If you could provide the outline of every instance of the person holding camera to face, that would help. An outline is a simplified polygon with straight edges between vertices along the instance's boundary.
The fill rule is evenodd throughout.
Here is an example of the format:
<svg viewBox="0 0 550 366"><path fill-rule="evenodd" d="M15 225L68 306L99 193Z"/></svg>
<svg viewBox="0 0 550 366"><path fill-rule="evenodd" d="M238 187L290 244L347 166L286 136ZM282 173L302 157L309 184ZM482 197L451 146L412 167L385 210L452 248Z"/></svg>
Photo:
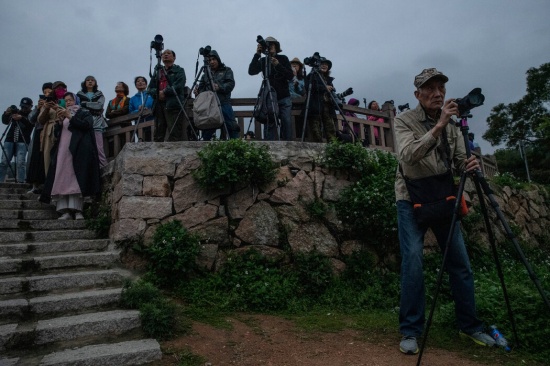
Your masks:
<svg viewBox="0 0 550 366"><path fill-rule="evenodd" d="M415 96L419 102L417 108L398 114L395 119L395 132L399 165L396 177L395 189L398 218L398 231L402 261L401 266L401 293L399 313L400 332L403 337L400 343L400 351L406 354L415 354L419 351L417 340L424 331L426 299L422 264L425 234L429 227L434 234L443 253L448 236L450 239L445 266L448 273L458 326L461 336L469 338L479 345L492 346L495 342L492 337L485 332L484 324L476 315L473 276L459 221L450 234L454 205L454 200L451 207L446 202L451 198L447 193L454 192L452 170L453 165L459 171L473 171L479 169L479 164L473 155L467 159L466 149L461 135L451 119L452 116L459 116L459 108L454 98L445 100L447 76L433 68L422 70L414 79ZM435 205L442 208L437 210L423 210ZM429 201L419 199L420 195L429 196Z"/></svg>
<svg viewBox="0 0 550 366"><path fill-rule="evenodd" d="M33 124L34 129L29 147L27 163L26 180L28 183L32 184L32 189L26 193L40 194L40 187L44 182L45 178L44 159L40 147L40 137L43 126L38 121L39 114L46 101L46 96L53 91L53 84L50 82L45 82L42 87L42 93L39 97L39 101L29 115L29 121Z"/></svg>
<svg viewBox="0 0 550 366"><path fill-rule="evenodd" d="M2 123L8 126L5 137L5 141L2 145L2 156L0 164L0 182L4 182L6 177L7 171L14 156L16 157L16 167L15 178L17 183L24 183L26 178L26 156L33 126L28 117L33 105L32 99L25 97L20 100L20 110L14 104L7 108L2 117Z"/></svg>
<svg viewBox="0 0 550 366"><path fill-rule="evenodd" d="M307 124L309 139L312 142L323 142L323 133L328 143L336 136L336 131L335 124L336 116L334 103L331 97L328 93L334 93L335 89L333 85L334 78L330 76L330 70L332 66L332 62L324 57L320 57L319 73L310 73L306 78L305 84L307 89L311 88ZM324 80L319 80L320 76Z"/></svg>
<svg viewBox="0 0 550 366"><path fill-rule="evenodd" d="M234 74L231 68L222 63L217 51L211 50L208 55L208 66L212 74L213 88L219 99L224 120L230 139L236 139L240 137L240 128L236 122L233 109L231 103L231 93L235 86ZM204 91L212 89L211 83L207 80L207 73L203 73L199 83L193 92L197 95ZM215 129L203 130L203 139L207 141L211 140L215 132Z"/></svg>
<svg viewBox="0 0 550 366"><path fill-rule="evenodd" d="M293 79L294 75L288 57L278 53L282 52L279 41L272 37L266 37L264 46L259 41L254 55L248 69L249 75L256 75L261 72L267 77L277 96L277 102L279 109L278 115L281 125L281 139L288 141L292 140L292 130L291 113L292 103L289 90L289 82ZM277 122L270 118L264 129L264 140L277 140ZM269 69L269 75L265 75L266 62L270 62ZM264 57L260 56L264 53Z"/></svg>
<svg viewBox="0 0 550 366"><path fill-rule="evenodd" d="M186 76L183 68L175 64L176 55L174 51L167 49L161 53L161 59L164 66L156 69L151 82L149 92L151 96L155 99L154 106L155 125L154 126L154 142L173 141L181 141L188 140L187 130L188 122L180 104L184 99Z"/></svg>

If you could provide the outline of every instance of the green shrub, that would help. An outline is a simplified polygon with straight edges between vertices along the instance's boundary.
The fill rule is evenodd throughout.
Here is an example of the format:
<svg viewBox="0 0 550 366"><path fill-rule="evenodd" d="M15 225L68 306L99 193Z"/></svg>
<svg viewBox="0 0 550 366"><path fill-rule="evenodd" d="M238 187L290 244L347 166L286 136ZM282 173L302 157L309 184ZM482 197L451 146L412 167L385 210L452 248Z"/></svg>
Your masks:
<svg viewBox="0 0 550 366"><path fill-rule="evenodd" d="M158 226L153 236L153 244L145 250L148 260L149 269L153 273L153 277L158 284L164 286L176 286L179 282L188 278L197 268L196 260L200 250L200 245L198 237L188 232L183 226L180 221L175 220Z"/></svg>
<svg viewBox="0 0 550 366"><path fill-rule="evenodd" d="M516 178L513 174L508 172L503 172L505 173L494 175L491 179L491 181L498 185L498 186L503 187L507 186L516 189L523 189L527 186L527 182L523 182Z"/></svg>
<svg viewBox="0 0 550 366"><path fill-rule="evenodd" d="M233 140L209 143L198 154L201 161L201 165L193 174L201 186L206 189L224 189L231 188L238 184L248 184L257 185L270 182L275 178L275 169L266 145L260 145L242 140L238 139Z"/></svg>
<svg viewBox="0 0 550 366"><path fill-rule="evenodd" d="M121 299L121 303L124 307L132 309L139 309L140 313L142 328L148 336L160 339L167 339L173 336L174 331L177 327L176 310L176 306L162 295L161 291L151 283L143 280L138 280L137 282L131 283L126 283L123 289Z"/></svg>
<svg viewBox="0 0 550 366"><path fill-rule="evenodd" d="M331 264L328 257L316 251L313 251L309 253L299 253L295 255L294 262L294 271L296 272L300 289L300 293L306 295L315 297L320 295L326 291L333 283L334 276Z"/></svg>
<svg viewBox="0 0 550 366"><path fill-rule="evenodd" d="M121 297L121 302L124 307L132 309L139 309L141 305L157 301L162 295L159 289L150 282L142 280L137 281L132 283L128 281L124 286Z"/></svg>
<svg viewBox="0 0 550 366"><path fill-rule="evenodd" d="M159 339L170 339L174 334L174 328L175 330L177 325L176 310L176 306L167 299L161 298L161 299L151 303L145 303L140 306L140 313L142 329L148 336Z"/></svg>
<svg viewBox="0 0 550 366"><path fill-rule="evenodd" d="M312 218L319 220L323 218L324 218L328 208L327 204L323 201L319 199L316 199L310 203L306 204L306 209Z"/></svg>
<svg viewBox="0 0 550 366"><path fill-rule="evenodd" d="M111 216L111 209L110 205L108 201L108 197L106 193L104 193L99 201L94 201L85 209L86 223L86 227L90 230L95 231L99 238L107 238L109 234L110 227L112 219Z"/></svg>
<svg viewBox="0 0 550 366"><path fill-rule="evenodd" d="M329 142L326 146L322 160L322 165L332 169L346 170L353 174L358 175L370 174L374 172L375 167L372 161L375 157L370 151L366 149L359 143L352 144L348 143L342 143L336 140Z"/></svg>
<svg viewBox="0 0 550 366"><path fill-rule="evenodd" d="M369 150L366 154L370 156L361 163L357 163L364 168L360 173L360 180L344 189L336 206L338 216L343 222L348 227L361 238L367 238L379 247L395 245L397 241L397 218L394 185L397 162L393 155L378 150L374 151Z"/></svg>

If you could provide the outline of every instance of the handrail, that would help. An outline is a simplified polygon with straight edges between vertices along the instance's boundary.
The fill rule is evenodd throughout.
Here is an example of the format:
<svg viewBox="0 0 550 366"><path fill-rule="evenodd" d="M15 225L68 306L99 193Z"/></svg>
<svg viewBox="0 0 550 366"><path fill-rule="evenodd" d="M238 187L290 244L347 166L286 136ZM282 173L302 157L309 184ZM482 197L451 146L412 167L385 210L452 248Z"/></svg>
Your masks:
<svg viewBox="0 0 550 366"><path fill-rule="evenodd" d="M356 115L356 117L346 116L346 120L353 125L359 132L358 139L362 141L366 139L369 147L392 152L396 150L394 130L393 126L394 122L395 112L394 106L386 102L382 107L382 111L377 111L345 104L340 107L344 113L348 112ZM105 155L109 160L116 157L123 147L125 143L133 141L152 141L154 134L154 122L151 118L152 114L150 110L145 110L139 124L136 129L135 122L139 118L139 113L130 114L108 120L108 127L104 134ZM262 140L263 125L256 120L251 124L256 98L234 98L231 103L235 110L235 117L240 128L242 137L249 129L254 132L257 140ZM304 123L302 110L305 104L305 97L293 101L291 113L292 131L292 140L301 141L302 131ZM498 172L496 161L490 157L473 152L480 160L483 173L490 177ZM192 119L192 107L193 99L188 99L185 107L187 115ZM368 116L380 117L384 119L384 123L367 120ZM343 130L343 116L338 113L338 129ZM379 138L375 140L375 129L377 129Z"/></svg>

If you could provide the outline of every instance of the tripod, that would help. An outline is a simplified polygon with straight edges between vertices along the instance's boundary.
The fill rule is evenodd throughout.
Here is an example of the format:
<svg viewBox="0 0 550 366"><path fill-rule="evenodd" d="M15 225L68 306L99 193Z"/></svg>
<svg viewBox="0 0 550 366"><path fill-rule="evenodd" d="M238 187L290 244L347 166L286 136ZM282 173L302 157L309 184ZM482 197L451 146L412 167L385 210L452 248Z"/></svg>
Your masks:
<svg viewBox="0 0 550 366"><path fill-rule="evenodd" d="M270 54L268 48L264 52L265 58L264 56L265 63L262 78L262 82L254 108L253 113L248 126L247 131L248 132L257 113L262 98L265 98L262 103L269 103L271 106L266 109L271 112L268 113L266 125L264 129L264 138L269 137L270 124L270 120L272 117L275 123L275 128L278 140L280 141L281 137L281 126L278 115L278 106L274 91L271 86L269 79L271 68Z"/></svg>
<svg viewBox="0 0 550 366"><path fill-rule="evenodd" d="M184 117L188 122L190 126L194 136L197 136L195 129L194 129L182 103L176 90L173 86L172 80L168 76L167 72L164 66L161 65L161 48L155 47L157 62L155 69L156 83L157 84L155 101L153 106L153 110L156 111L156 108L161 108L160 101L160 83L161 79L160 75L161 71L165 75L168 85L174 92L174 96L176 99L180 108L180 109L175 119L174 123L170 129L164 136L164 140L165 142L167 137L171 136L172 132L179 120L181 114L183 113ZM155 76L151 76L152 79Z"/></svg>
<svg viewBox="0 0 550 366"><path fill-rule="evenodd" d="M5 138L8 131L14 126L19 129L19 133L28 152L28 144L23 133L23 130L19 122L14 120L11 116L8 126L5 130L0 138L0 147L2 150L2 157L5 158L7 164L16 182L18 179L22 179L16 173L18 169L17 168L18 161L17 157L18 151L17 152L18 147L16 142L13 142L13 146L12 150L11 157L9 157L2 142ZM11 160L12 160L15 155L15 172L11 164Z"/></svg>
<svg viewBox="0 0 550 366"><path fill-rule="evenodd" d="M145 107L147 100L147 98L150 96L147 94L144 100L143 95L146 92L142 92L142 103L138 118L136 121L134 130L132 135L132 139L131 140L135 142L139 142L139 138L136 139L137 135L137 130L140 123L142 121L144 112L146 108Z"/></svg>
<svg viewBox="0 0 550 366"><path fill-rule="evenodd" d="M311 98L312 85L314 85L315 80L313 80L314 77L322 82L328 95L330 95L333 104L338 110L343 119L347 125L350 132L353 137L353 142L357 141L357 137L353 129L352 125L346 118L335 97L332 92L329 91L328 86L323 77L319 74L318 66L312 67L308 76L310 81L308 91L304 116L304 122L301 141L304 142L305 136L305 132L307 128L307 120Z"/></svg>
<svg viewBox="0 0 550 366"><path fill-rule="evenodd" d="M217 105L222 119L220 128L222 125L225 133L226 140L230 140L229 131L225 122L225 118L219 97L215 89L213 76L212 71L209 66L209 51L204 51L209 49L209 45L205 49L201 49L200 54L203 50L203 64L197 74L197 67L195 73L196 76L191 88L191 91L195 90L197 83L203 74L205 76L207 85L206 90L210 90L214 93ZM184 104L186 103L189 97L189 96L185 99ZM198 57L196 65L198 66Z"/></svg>
<svg viewBox="0 0 550 366"><path fill-rule="evenodd" d="M526 268L531 279L535 285L547 307L550 309L550 303L543 290L539 280L525 256L516 238L506 220L496 200L490 187L479 170L475 170L472 175L478 197L479 197L480 206L483 217L496 267L513 332L515 344L519 345L515 319L511 308L500 261L498 256L494 234L490 222L487 210L486 204L483 198L483 192L486 195L492 207L503 227L508 237L512 242L523 263ZM441 267L438 274L435 293L428 319L417 362L417 366L419 366L421 361L432 320L443 277L443 273L448 255L449 247L455 227L459 217L460 205L468 172L463 171L460 179L457 196L448 237L445 246ZM468 132L469 128L466 120L471 117L468 111L460 116L461 120L457 125L460 127L465 145L467 157L470 158L471 152L468 142Z"/></svg>

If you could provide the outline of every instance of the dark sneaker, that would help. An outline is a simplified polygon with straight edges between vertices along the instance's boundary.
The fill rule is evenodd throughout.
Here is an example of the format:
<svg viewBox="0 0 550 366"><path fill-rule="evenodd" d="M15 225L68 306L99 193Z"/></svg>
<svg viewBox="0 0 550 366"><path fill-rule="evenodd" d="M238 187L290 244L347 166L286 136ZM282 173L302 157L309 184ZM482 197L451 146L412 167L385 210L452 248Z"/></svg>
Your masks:
<svg viewBox="0 0 550 366"><path fill-rule="evenodd" d="M406 337L403 337L400 343L400 351L405 354L412 355L417 354L419 351L417 342L416 337L408 336L404 336Z"/></svg>
<svg viewBox="0 0 550 366"><path fill-rule="evenodd" d="M460 330L459 334L461 337L470 339L475 343L482 346L488 346L492 347L496 345L495 341L489 334L479 331L471 334L467 334L461 331Z"/></svg>

